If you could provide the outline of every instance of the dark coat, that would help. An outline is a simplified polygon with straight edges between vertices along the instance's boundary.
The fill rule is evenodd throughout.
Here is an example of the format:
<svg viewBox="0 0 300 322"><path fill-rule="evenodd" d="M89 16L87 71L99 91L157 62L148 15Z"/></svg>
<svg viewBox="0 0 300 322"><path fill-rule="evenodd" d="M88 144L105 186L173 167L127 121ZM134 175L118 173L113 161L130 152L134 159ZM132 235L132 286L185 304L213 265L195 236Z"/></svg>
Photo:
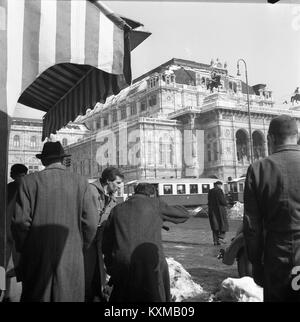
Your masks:
<svg viewBox="0 0 300 322"><path fill-rule="evenodd" d="M214 231L227 232L228 230L228 224L227 213L226 209L227 203L225 199L223 191L220 188L216 187L217 188L210 189L208 195L208 202L209 218L211 229Z"/></svg>
<svg viewBox="0 0 300 322"><path fill-rule="evenodd" d="M176 223L184 222L188 219L189 215L187 211L184 207L176 206L170 206L156 198L151 198L140 194L136 194L125 202L116 206L112 211L105 228L103 240L103 250L105 262L108 272L111 276L114 287L110 300L112 302L159 302L170 301L170 284L168 267L163 250L161 232L164 220Z"/></svg>
<svg viewBox="0 0 300 322"><path fill-rule="evenodd" d="M89 185L85 178L73 173L65 171L65 167L59 164L53 164L42 171L25 176L22 180L18 192L15 211L12 221L12 231L17 250L21 253L20 263L18 269L18 273L22 280L23 286L21 301L35 301L46 302L50 301L73 302L84 301L84 272L83 247L88 247L94 238L97 225L97 213L96 206L93 201Z"/></svg>
<svg viewBox="0 0 300 322"><path fill-rule="evenodd" d="M300 145L285 145L277 148L276 152L269 156L252 164L248 169L245 185L244 198L244 233L247 249L249 259L253 265L253 276L255 281L259 284L264 286L264 301L300 301L300 292L293 291L291 287L292 267L300 265Z"/></svg>
<svg viewBox="0 0 300 322"><path fill-rule="evenodd" d="M15 252L13 239L11 231L11 224L12 218L15 208L18 185L18 182L16 181L12 181L14 182L10 182L7 186L7 202L6 231L7 235L6 256L6 265L8 264L11 256L13 255L14 262L17 261L16 259L18 256L16 252Z"/></svg>

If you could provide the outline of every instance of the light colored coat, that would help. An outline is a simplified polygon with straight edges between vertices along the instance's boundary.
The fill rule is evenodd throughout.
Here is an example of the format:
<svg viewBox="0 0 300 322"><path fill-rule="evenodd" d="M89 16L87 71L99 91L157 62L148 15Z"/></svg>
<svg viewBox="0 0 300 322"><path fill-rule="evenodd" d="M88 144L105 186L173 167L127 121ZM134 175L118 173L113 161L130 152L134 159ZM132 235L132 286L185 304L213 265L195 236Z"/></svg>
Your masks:
<svg viewBox="0 0 300 322"><path fill-rule="evenodd" d="M104 296L103 292L104 286L106 282L106 273L104 265L102 250L102 246L103 230L105 226L107 220L113 207L118 203L114 195L107 195L104 188L98 179L97 181L90 184L92 195L93 200L96 204L97 208L98 218L97 216L98 227L96 236L89 249L84 251L85 271L85 285L86 289L85 300L88 302L93 302L95 297L100 297L100 299L104 300Z"/></svg>
<svg viewBox="0 0 300 322"><path fill-rule="evenodd" d="M51 165L41 172L37 172L24 177L20 185L17 197L15 213L12 220L12 231L16 244L17 250L22 254L17 272L23 283L22 301L46 301L77 302L84 301L84 271L83 248L89 246L95 236L97 225L97 212L96 205L92 198L90 187L86 179L76 174L66 171L64 166L56 163Z"/></svg>

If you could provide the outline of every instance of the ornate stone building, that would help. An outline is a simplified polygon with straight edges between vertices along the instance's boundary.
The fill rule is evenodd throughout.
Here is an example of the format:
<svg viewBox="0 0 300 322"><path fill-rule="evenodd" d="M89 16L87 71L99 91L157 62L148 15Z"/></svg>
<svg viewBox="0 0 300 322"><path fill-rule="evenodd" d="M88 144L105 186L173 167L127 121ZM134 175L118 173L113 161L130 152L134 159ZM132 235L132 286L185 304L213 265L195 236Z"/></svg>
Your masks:
<svg viewBox="0 0 300 322"><path fill-rule="evenodd" d="M8 177L9 175L11 166L16 163L23 163L28 167L29 173L41 170L43 167L39 159L34 156L41 151L44 143L41 141L42 135L42 119L33 119L19 118L15 117L12 121L10 135L8 159ZM73 123L58 131L56 135L52 135L50 139L52 141L60 141L63 146L76 142L82 139L85 133L89 132L83 124L77 124Z"/></svg>
<svg viewBox="0 0 300 322"><path fill-rule="evenodd" d="M67 147L72 156L72 170L91 178L99 176L103 168L109 165L116 165L124 170L127 181L139 178L204 177L211 176L225 180L243 175L250 163L250 140L247 107L247 85L239 78L228 74L227 65L218 61L205 64L179 59L172 59L136 79L133 84L114 97L110 97L104 105L99 104L80 119L91 131L83 141L72 144ZM253 158L257 159L268 155L266 138L270 120L276 115L284 113L294 115L300 122L300 112L294 107L286 105L279 107L274 103L271 92L264 83L248 87L251 116Z"/></svg>

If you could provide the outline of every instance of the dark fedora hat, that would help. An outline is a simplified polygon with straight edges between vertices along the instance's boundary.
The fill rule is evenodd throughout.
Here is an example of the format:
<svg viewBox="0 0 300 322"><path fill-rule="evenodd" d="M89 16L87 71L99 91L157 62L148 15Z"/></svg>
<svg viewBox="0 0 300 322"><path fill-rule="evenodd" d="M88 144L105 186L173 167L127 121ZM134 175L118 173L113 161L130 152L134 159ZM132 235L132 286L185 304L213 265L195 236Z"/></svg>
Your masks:
<svg viewBox="0 0 300 322"><path fill-rule="evenodd" d="M213 184L216 185L222 185L224 184L220 181L217 181Z"/></svg>
<svg viewBox="0 0 300 322"><path fill-rule="evenodd" d="M39 159L50 159L66 157L70 156L72 155L65 154L64 150L60 142L56 141L58 142L46 142L43 147L42 153L40 154L36 154L36 157Z"/></svg>

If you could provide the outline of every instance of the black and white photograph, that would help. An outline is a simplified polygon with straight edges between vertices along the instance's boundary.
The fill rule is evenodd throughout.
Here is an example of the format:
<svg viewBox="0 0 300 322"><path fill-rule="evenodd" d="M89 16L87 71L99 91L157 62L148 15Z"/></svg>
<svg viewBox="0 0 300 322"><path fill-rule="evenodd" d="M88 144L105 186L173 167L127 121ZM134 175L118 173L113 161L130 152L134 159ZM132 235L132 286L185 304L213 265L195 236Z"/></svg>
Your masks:
<svg viewBox="0 0 300 322"><path fill-rule="evenodd" d="M0 302L71 302L100 303L100 315L113 318L172 317L196 318L196 302L300 302L300 0L163 1L31 0L0 0Z"/></svg>

